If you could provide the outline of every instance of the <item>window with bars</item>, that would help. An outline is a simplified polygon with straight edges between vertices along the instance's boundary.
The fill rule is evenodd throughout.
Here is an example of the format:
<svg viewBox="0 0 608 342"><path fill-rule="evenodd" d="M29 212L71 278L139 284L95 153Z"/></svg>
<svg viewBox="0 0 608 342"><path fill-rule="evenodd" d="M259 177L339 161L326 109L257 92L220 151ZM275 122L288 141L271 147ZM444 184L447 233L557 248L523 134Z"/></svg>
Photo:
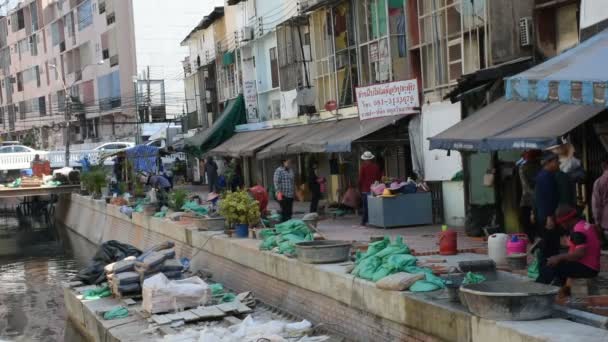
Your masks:
<svg viewBox="0 0 608 342"><path fill-rule="evenodd" d="M89 26L93 23L93 13L91 4L91 0L88 0L84 2L77 8L78 28L80 32L81 31Z"/></svg>
<svg viewBox="0 0 608 342"><path fill-rule="evenodd" d="M277 49L278 48L274 47L269 49L270 68L271 76L271 88L275 88L279 87L279 69L277 53Z"/></svg>
<svg viewBox="0 0 608 342"><path fill-rule="evenodd" d="M46 116L46 97L44 96L42 96L37 99L38 103L39 111L40 116Z"/></svg>
<svg viewBox="0 0 608 342"><path fill-rule="evenodd" d="M420 0L418 4L418 21L420 32L420 45L423 88L426 93L437 91L445 93L453 86L462 75L474 72L486 67L486 35L488 23L486 17L486 0L471 1L455 0L446 2L433 0Z"/></svg>

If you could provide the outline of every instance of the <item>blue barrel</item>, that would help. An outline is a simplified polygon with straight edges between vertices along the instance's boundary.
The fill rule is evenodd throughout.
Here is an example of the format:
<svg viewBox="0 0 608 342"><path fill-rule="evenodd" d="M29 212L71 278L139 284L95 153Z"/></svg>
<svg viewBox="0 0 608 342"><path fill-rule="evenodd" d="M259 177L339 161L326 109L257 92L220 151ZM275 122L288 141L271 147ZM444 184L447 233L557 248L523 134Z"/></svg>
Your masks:
<svg viewBox="0 0 608 342"><path fill-rule="evenodd" d="M235 229L235 236L241 238L248 238L249 234L249 225L247 224L236 224Z"/></svg>

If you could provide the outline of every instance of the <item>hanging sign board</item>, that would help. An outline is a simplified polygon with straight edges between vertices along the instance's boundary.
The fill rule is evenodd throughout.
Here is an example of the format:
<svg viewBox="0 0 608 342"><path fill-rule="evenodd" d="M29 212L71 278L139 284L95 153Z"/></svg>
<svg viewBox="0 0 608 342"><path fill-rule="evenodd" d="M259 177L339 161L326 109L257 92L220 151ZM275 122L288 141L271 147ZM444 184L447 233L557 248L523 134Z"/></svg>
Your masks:
<svg viewBox="0 0 608 342"><path fill-rule="evenodd" d="M360 120L372 119L382 117L417 113L419 106L419 99L417 79L378 84L356 88L356 93Z"/></svg>

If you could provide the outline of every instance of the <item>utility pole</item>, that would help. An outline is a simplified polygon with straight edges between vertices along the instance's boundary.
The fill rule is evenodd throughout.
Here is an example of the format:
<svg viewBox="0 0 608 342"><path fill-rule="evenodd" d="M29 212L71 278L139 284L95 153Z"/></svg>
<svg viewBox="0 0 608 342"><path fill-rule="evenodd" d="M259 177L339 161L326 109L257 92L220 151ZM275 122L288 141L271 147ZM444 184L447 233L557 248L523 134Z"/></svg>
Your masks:
<svg viewBox="0 0 608 342"><path fill-rule="evenodd" d="M136 138L135 140L137 145L141 144L140 143L141 137L140 125L141 117L139 111L139 104L138 85L138 81L139 77L135 76L134 75L133 79L135 99L136 121Z"/></svg>
<svg viewBox="0 0 608 342"><path fill-rule="evenodd" d="M146 121L148 122L152 122L152 108L151 91L151 87L150 70L150 66L147 66L147 95L148 107Z"/></svg>
<svg viewBox="0 0 608 342"><path fill-rule="evenodd" d="M65 166L68 167L70 166L70 135L71 113L71 97L68 93L67 88L64 90L65 94L65 117L66 123L65 128Z"/></svg>

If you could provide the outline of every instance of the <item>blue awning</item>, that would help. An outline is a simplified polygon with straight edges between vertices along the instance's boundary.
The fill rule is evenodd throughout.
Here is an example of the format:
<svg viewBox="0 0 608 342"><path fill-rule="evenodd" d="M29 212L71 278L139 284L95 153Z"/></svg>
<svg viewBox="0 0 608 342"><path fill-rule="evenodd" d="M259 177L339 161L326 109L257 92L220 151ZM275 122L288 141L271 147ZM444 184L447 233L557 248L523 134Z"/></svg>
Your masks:
<svg viewBox="0 0 608 342"><path fill-rule="evenodd" d="M572 105L555 102L521 101L510 101L503 98L490 104L434 137L430 138L430 150L436 149L485 152L503 150L544 149L556 144L561 137L605 109L601 106L585 105Z"/></svg>
<svg viewBox="0 0 608 342"><path fill-rule="evenodd" d="M566 104L581 104L606 106L606 100L608 96L608 69L606 65L608 58L608 30L604 30L581 44L524 72L505 79L506 97L509 100L538 101L555 101Z"/></svg>

